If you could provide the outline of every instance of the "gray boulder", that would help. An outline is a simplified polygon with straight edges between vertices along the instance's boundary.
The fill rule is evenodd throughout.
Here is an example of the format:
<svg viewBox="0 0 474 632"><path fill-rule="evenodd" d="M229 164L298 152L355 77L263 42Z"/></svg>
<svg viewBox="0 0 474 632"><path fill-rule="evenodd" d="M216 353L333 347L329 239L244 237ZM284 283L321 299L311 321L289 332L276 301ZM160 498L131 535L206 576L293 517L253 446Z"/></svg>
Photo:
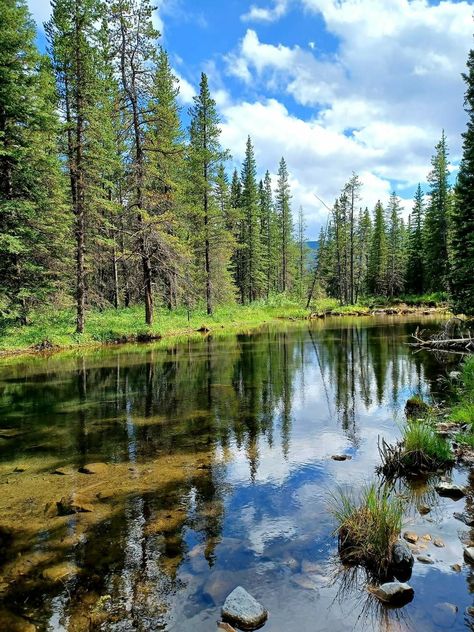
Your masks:
<svg viewBox="0 0 474 632"><path fill-rule="evenodd" d="M223 619L235 625L244 630L254 630L263 625L267 619L268 613L266 609L251 595L242 587L238 585L227 597L221 611Z"/></svg>
<svg viewBox="0 0 474 632"><path fill-rule="evenodd" d="M448 482L443 482L443 481L437 484L435 488L439 495L448 497L454 500L458 500L466 495L465 490L461 487L455 484Z"/></svg>
<svg viewBox="0 0 474 632"><path fill-rule="evenodd" d="M383 603L393 606L402 606L412 601L414 595L414 591L412 587L405 583L395 582L389 582L376 587L371 587L370 592Z"/></svg>
<svg viewBox="0 0 474 632"><path fill-rule="evenodd" d="M414 558L412 553L406 542L399 540L392 546L392 555L391 572L400 580L406 580L410 578L412 569L414 562Z"/></svg>

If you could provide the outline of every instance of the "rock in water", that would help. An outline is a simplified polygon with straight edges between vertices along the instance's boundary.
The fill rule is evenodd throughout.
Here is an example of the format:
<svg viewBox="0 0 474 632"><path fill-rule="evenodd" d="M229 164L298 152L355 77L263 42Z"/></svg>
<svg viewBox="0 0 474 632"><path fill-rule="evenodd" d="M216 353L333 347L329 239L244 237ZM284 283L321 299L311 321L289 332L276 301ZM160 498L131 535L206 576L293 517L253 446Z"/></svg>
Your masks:
<svg viewBox="0 0 474 632"><path fill-rule="evenodd" d="M474 547L470 546L472 547L468 547L464 548L464 557L466 561L472 564L474 564Z"/></svg>
<svg viewBox="0 0 474 632"><path fill-rule="evenodd" d="M454 512L453 515L455 518L463 522L468 526L474 526L474 518L470 516L466 513Z"/></svg>
<svg viewBox="0 0 474 632"><path fill-rule="evenodd" d="M395 582L389 582L376 587L370 587L369 591L382 602L392 606L402 606L411 602L414 596L414 589L405 583Z"/></svg>
<svg viewBox="0 0 474 632"><path fill-rule="evenodd" d="M465 496L465 490L461 487L452 483L446 482L440 482L435 488L439 495L448 497L454 500L458 500Z"/></svg>
<svg viewBox="0 0 474 632"><path fill-rule="evenodd" d="M343 454L336 454L336 455L331 456L332 460L338 461L342 461L351 460L352 458L352 456Z"/></svg>
<svg viewBox="0 0 474 632"><path fill-rule="evenodd" d="M414 562L413 554L407 544L404 541L400 540L394 544L392 548L392 565L391 565L393 574L399 579L405 580L409 579Z"/></svg>
<svg viewBox="0 0 474 632"><path fill-rule="evenodd" d="M415 544L418 541L419 537L416 533L407 531L403 534L403 538L408 542Z"/></svg>
<svg viewBox="0 0 474 632"><path fill-rule="evenodd" d="M254 630L264 624L268 616L267 610L251 595L242 587L238 586L228 595L222 608L222 617L226 620L244 630Z"/></svg>

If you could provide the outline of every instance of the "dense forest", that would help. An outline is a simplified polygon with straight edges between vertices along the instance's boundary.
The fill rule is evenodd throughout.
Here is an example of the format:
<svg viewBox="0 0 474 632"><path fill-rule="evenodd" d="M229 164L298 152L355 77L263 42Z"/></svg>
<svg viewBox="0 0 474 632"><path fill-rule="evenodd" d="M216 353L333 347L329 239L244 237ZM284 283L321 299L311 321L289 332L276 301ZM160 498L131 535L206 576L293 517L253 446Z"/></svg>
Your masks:
<svg viewBox="0 0 474 632"><path fill-rule="evenodd" d="M309 257L306 241L304 211L293 214L289 169L282 157L274 183L268 171L260 180L251 138L246 141L245 158L239 171L229 172L230 156L220 142L219 114L205 74L201 75L198 93L188 113L180 109L179 84L153 25L150 0L52 0L52 17L45 26L48 39L48 54L41 54L35 43L36 31L24 0L0 0L2 19L0 25L0 319L27 324L31 311L47 304L59 309L75 304L77 333L84 332L87 310L144 304L146 325L153 322L155 308L204 307L210 316L218 305L236 302L245 304L281 293L308 305L318 295L337 297L342 304L351 304L369 295L395 297L405 293L446 292L458 312L474 313L474 51L470 52L465 80L468 122L456 184L450 181L448 149L444 132L434 151L426 193L418 185L409 222L403 222L400 199L394 193L389 200L378 202L374 209L361 208L361 181L353 174L330 210L328 222L321 232L316 257Z"/></svg>

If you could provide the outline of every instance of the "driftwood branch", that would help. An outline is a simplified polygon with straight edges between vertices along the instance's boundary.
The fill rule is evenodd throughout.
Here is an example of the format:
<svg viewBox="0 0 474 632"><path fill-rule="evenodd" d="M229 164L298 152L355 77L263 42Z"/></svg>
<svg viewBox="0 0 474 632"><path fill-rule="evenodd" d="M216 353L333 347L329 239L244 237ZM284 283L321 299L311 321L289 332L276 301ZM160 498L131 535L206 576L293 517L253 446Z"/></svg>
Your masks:
<svg viewBox="0 0 474 632"><path fill-rule="evenodd" d="M454 332L456 323L462 322L458 319L452 319L447 322L442 331L434 335L429 336L425 336L423 329L421 332L418 327L412 337L414 341L408 344L415 347L436 350L453 351L474 352L474 340L469 329L464 333L458 331Z"/></svg>

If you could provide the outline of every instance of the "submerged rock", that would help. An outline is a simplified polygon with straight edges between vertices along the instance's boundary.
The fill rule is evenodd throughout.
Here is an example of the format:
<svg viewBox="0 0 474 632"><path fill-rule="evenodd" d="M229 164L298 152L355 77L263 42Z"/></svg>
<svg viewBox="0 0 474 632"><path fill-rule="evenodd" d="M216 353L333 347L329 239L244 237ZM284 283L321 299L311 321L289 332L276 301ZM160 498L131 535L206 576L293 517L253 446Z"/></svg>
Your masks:
<svg viewBox="0 0 474 632"><path fill-rule="evenodd" d="M419 538L419 536L414 532L408 532L408 531L403 534L404 541L405 540L413 544L416 544Z"/></svg>
<svg viewBox="0 0 474 632"><path fill-rule="evenodd" d="M218 629L227 632L236 632L235 628L230 625L229 623L223 622L219 622L218 625Z"/></svg>
<svg viewBox="0 0 474 632"><path fill-rule="evenodd" d="M88 474L92 475L93 474L102 474L106 473L108 468L107 464L103 463L90 463L92 464L87 464L78 469L80 473Z"/></svg>
<svg viewBox="0 0 474 632"><path fill-rule="evenodd" d="M451 565L451 569L455 572L461 572L462 568L460 564L456 563Z"/></svg>
<svg viewBox="0 0 474 632"><path fill-rule="evenodd" d="M56 503L57 507L57 512L59 516L65 516L74 514L79 513L86 513L93 512L94 510L93 506L79 498L76 494L72 494L71 496L67 497L63 497L60 501Z"/></svg>
<svg viewBox="0 0 474 632"><path fill-rule="evenodd" d="M369 590L375 597L384 603L394 606L402 606L412 601L414 595L414 591L412 587L405 583L397 582L389 582L376 587L370 587Z"/></svg>
<svg viewBox="0 0 474 632"><path fill-rule="evenodd" d="M418 510L421 515L425 515L429 513L431 510L431 508L427 505L423 504L418 507Z"/></svg>
<svg viewBox="0 0 474 632"><path fill-rule="evenodd" d="M422 563L427 564L434 564L434 560L432 558L427 555L419 555L418 557L417 555L417 560Z"/></svg>
<svg viewBox="0 0 474 632"><path fill-rule="evenodd" d="M339 455L333 455L331 458L336 461L342 461L351 460L353 456L349 455L341 454Z"/></svg>
<svg viewBox="0 0 474 632"><path fill-rule="evenodd" d="M446 628L450 628L454 625L457 615L458 611L458 607L454 604L446 602L442 602L434 605L432 617L435 624L442 627Z"/></svg>
<svg viewBox="0 0 474 632"><path fill-rule="evenodd" d="M8 610L4 609L0 609L0 630L7 632L36 632L37 629L36 626L29 622L24 618L14 614Z"/></svg>
<svg viewBox="0 0 474 632"><path fill-rule="evenodd" d="M79 574L79 569L74 564L70 563L65 563L61 564L58 564L45 569L42 573L43 578L47 581L53 583L57 583L62 582L75 576Z"/></svg>
<svg viewBox="0 0 474 632"><path fill-rule="evenodd" d="M434 546L435 546L439 548L444 548L445 546L445 545L444 541L440 538L435 538L433 541Z"/></svg>
<svg viewBox="0 0 474 632"><path fill-rule="evenodd" d="M232 623L245 630L254 630L264 624L268 616L267 610L251 595L242 587L238 586L228 595L222 608L222 618Z"/></svg>
<svg viewBox="0 0 474 632"><path fill-rule="evenodd" d="M454 500L457 500L465 496L466 494L465 490L461 487L455 484L446 481L442 481L436 485L435 489L439 495L443 496L448 497Z"/></svg>

